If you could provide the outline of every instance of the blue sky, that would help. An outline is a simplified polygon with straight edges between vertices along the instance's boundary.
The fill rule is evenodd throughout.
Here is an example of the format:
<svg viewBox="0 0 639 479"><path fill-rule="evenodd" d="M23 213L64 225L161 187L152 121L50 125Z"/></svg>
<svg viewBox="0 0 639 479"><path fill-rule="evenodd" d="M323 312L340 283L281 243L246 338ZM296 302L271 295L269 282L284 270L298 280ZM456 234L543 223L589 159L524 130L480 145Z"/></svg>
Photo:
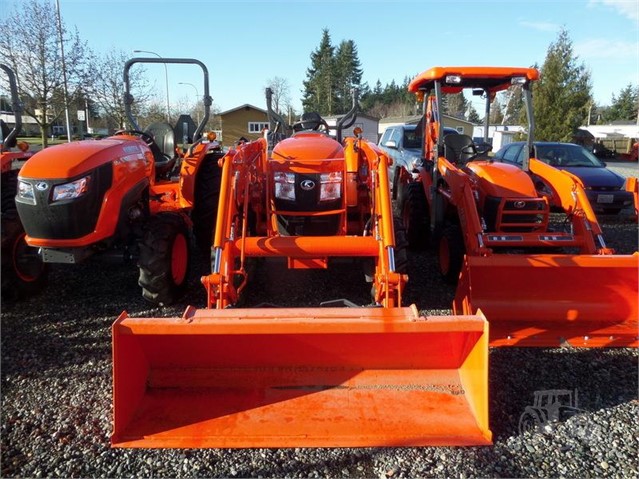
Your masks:
<svg viewBox="0 0 639 479"><path fill-rule="evenodd" d="M153 51L164 57L193 57L206 64L210 73L210 87L214 102L222 111L247 103L265 108L264 88L270 78L280 77L288 79L293 105L299 109L303 81L310 63L310 54L319 45L323 28L329 29L333 45L349 38L356 43L366 82L372 86L378 79L384 84L410 76L437 65L529 66L543 63L548 48L562 26L568 30L576 54L591 72L594 98L598 104L610 104L612 95L630 83L639 84L639 2L635 0L475 1L365 1L301 0L264 1L60 0L63 21L69 27L77 26L81 37L98 53L116 49L129 53L136 49ZM195 98L194 88L177 82L195 83L201 95L201 76L196 68L169 66L170 98ZM150 64L147 69L163 102L165 84L163 67ZM3 0L4 8L12 8L19 0Z"/></svg>

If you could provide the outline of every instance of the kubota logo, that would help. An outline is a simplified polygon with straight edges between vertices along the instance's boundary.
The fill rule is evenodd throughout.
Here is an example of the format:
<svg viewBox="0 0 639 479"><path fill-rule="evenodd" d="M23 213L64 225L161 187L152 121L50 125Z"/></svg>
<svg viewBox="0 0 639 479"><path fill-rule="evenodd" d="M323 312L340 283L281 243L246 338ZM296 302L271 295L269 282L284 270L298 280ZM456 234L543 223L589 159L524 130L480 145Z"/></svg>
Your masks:
<svg viewBox="0 0 639 479"><path fill-rule="evenodd" d="M307 179L305 180L303 180L300 184L300 186L303 190L308 191L312 190L315 186L315 182L311 180Z"/></svg>
<svg viewBox="0 0 639 479"><path fill-rule="evenodd" d="M35 186L38 191L43 191L47 190L48 186L48 184L44 182L37 182Z"/></svg>
<svg viewBox="0 0 639 479"><path fill-rule="evenodd" d="M514 207L518 209L521 209L525 207L526 206L526 202L524 201L515 201L514 203Z"/></svg>

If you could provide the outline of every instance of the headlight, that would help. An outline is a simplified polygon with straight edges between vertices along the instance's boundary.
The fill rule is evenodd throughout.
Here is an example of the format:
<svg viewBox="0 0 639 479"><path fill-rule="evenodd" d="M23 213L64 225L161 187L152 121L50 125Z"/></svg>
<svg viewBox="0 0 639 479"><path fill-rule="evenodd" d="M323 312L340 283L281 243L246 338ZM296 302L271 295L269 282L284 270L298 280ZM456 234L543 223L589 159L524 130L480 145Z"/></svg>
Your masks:
<svg viewBox="0 0 639 479"><path fill-rule="evenodd" d="M18 185L18 197L28 203L36 205L35 201L34 189L32 184L19 180Z"/></svg>
<svg viewBox="0 0 639 479"><path fill-rule="evenodd" d="M83 195L88 189L90 181L90 175L85 177L65 184L55 186L52 195L52 201L57 201L77 198Z"/></svg>
<svg viewBox="0 0 639 479"><path fill-rule="evenodd" d="M292 173L276 172L274 173L275 195L276 198L288 200L295 201L295 175Z"/></svg>
<svg viewBox="0 0 639 479"><path fill-rule="evenodd" d="M341 198L342 172L330 172L332 173L320 174L320 201L326 201L335 200Z"/></svg>

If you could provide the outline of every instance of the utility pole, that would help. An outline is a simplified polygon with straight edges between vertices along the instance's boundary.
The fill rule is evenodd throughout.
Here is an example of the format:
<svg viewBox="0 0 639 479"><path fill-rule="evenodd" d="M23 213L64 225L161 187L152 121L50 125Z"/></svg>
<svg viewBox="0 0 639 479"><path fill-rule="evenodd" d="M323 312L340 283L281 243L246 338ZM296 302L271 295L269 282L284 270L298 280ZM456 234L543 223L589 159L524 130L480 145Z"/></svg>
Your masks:
<svg viewBox="0 0 639 479"><path fill-rule="evenodd" d="M63 90L65 110L67 134L67 141L71 142L72 135L69 111L68 98L67 76L64 52L63 37L61 20L60 7L59 0L56 0L57 10L57 18L59 39L60 45L62 66L63 80ZM46 109L44 113L46 120Z"/></svg>

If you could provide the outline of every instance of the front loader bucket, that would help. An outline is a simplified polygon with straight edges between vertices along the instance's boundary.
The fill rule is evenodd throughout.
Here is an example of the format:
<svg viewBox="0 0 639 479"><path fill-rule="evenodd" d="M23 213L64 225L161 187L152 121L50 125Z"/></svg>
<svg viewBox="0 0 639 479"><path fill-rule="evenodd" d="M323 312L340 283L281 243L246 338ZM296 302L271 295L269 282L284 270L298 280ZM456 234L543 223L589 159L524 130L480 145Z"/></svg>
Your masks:
<svg viewBox="0 0 639 479"><path fill-rule="evenodd" d="M471 316L420 317L414 307L402 308L237 309L209 310L188 309L182 318L132 318L123 313L113 325L114 429L111 440L114 447L174 447L178 448L229 447L329 447L451 445L489 445L491 441L488 419L487 323L481 313Z"/></svg>
<svg viewBox="0 0 639 479"><path fill-rule="evenodd" d="M583 347L638 347L638 293L639 253L633 255L510 255L506 254L483 257L467 257L461 275L453 307L455 314L481 309L490 321L490 346L529 346L554 347L567 344Z"/></svg>

